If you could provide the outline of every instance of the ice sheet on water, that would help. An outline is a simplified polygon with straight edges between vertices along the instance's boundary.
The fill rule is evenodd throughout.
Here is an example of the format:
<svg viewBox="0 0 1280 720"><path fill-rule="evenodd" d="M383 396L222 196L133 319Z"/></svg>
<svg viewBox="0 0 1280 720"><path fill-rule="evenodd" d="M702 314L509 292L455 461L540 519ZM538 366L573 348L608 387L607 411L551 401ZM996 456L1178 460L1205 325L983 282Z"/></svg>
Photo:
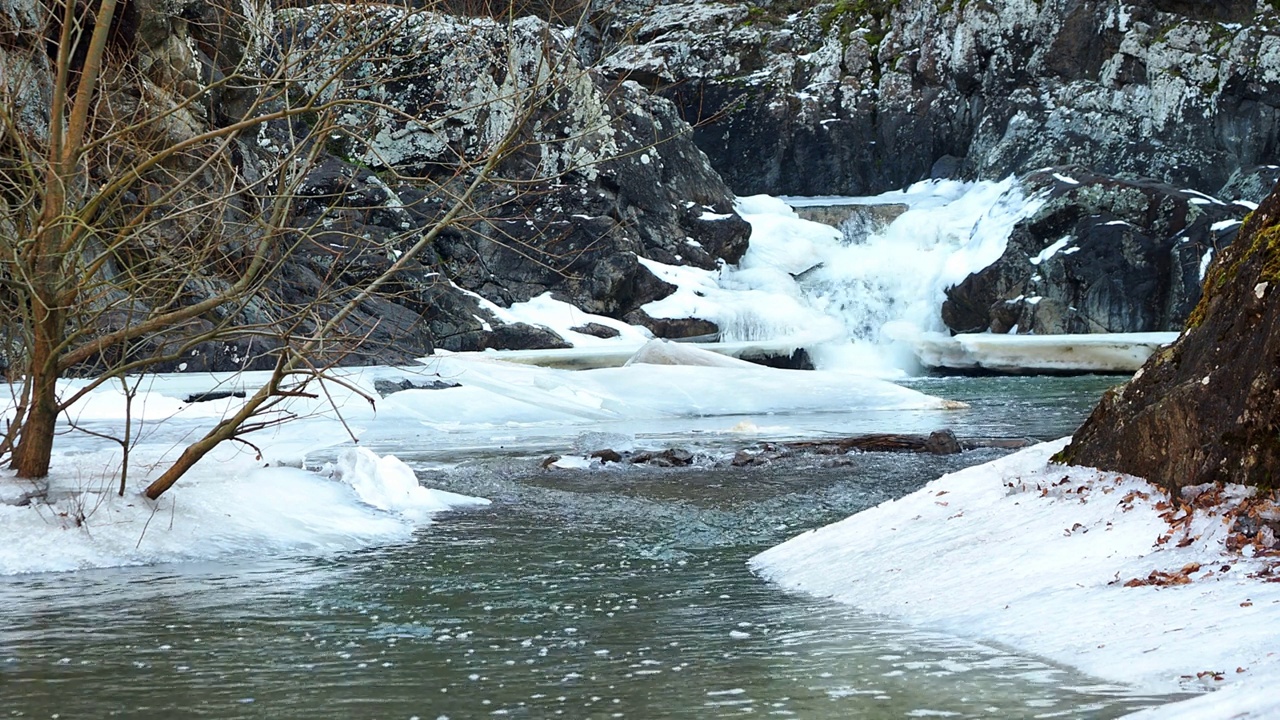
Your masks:
<svg viewBox="0 0 1280 720"><path fill-rule="evenodd" d="M625 367L570 371L521 365L474 357L445 356L436 361L440 373L463 385L482 388L494 394L583 420L600 420L733 415L764 413L942 408L949 406L947 402L876 378L837 372L781 370L747 363L734 367L634 364Z"/></svg>
<svg viewBox="0 0 1280 720"><path fill-rule="evenodd" d="M655 365L679 365L713 367L742 368L760 367L748 362L685 344L675 343L659 339L654 339L645 344L625 363L624 367L640 364Z"/></svg>

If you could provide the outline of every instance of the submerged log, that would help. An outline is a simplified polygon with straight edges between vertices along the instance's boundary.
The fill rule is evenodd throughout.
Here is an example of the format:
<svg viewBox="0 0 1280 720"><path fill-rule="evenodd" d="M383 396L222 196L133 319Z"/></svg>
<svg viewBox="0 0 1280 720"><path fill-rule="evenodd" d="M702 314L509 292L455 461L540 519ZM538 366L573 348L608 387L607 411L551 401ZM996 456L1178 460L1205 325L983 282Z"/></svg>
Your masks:
<svg viewBox="0 0 1280 720"><path fill-rule="evenodd" d="M852 451L877 452L920 452L936 454L954 454L966 450L981 448L996 448L1015 449L1030 446L1038 441L1027 438L970 438L958 439L951 430L945 429L926 434L868 434L829 440L795 441L783 444L787 449L820 454L845 454Z"/></svg>

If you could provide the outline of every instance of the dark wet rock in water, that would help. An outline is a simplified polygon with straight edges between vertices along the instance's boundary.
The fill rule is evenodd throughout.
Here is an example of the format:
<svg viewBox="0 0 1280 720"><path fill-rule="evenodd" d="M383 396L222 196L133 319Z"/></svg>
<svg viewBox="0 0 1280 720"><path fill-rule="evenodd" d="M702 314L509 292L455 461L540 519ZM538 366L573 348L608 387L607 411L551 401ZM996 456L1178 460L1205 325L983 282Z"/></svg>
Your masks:
<svg viewBox="0 0 1280 720"><path fill-rule="evenodd" d="M591 458L600 460L603 463L621 463L624 457L617 451L610 449L602 449L591 452L589 456Z"/></svg>
<svg viewBox="0 0 1280 720"><path fill-rule="evenodd" d="M1002 258L949 289L942 310L942 319L953 331L1037 334L1174 331L1180 329L1200 296L1201 279L1212 255L1231 243L1248 208L1152 181L1124 180L1095 174L1074 166L1033 172L1023 179L1029 193L1039 193L1045 203L1030 217L1015 225Z"/></svg>
<svg viewBox="0 0 1280 720"><path fill-rule="evenodd" d="M930 453L937 455L948 454L955 454L962 451L961 446L954 433L948 429L931 432L927 438L924 445L924 451Z"/></svg>
<svg viewBox="0 0 1280 720"><path fill-rule="evenodd" d="M620 331L615 328L592 322L570 328L572 331L604 339L611 339L620 336Z"/></svg>
<svg viewBox="0 0 1280 720"><path fill-rule="evenodd" d="M815 366L810 355L806 349L798 348L789 354L772 353L745 352L737 357L742 360L760 365L779 369L802 370L814 370Z"/></svg>
<svg viewBox="0 0 1280 720"><path fill-rule="evenodd" d="M1125 386L1107 393L1057 460L1142 476L1175 492L1185 486L1219 482L1244 484L1274 489L1280 474L1280 355L1280 192L1274 191L1247 220L1236 241L1216 258L1205 281L1205 294L1188 321L1187 329L1172 346L1154 354Z"/></svg>
<svg viewBox="0 0 1280 720"><path fill-rule="evenodd" d="M954 433L949 428L932 432L928 435L910 434L868 434L828 440L801 441L785 443L785 447L792 450L825 455L834 455L845 454L856 451L871 452L925 452L935 454L953 454L961 452L962 448Z"/></svg>
<svg viewBox="0 0 1280 720"><path fill-rule="evenodd" d="M460 384L447 382L439 379L425 380L414 380L406 378L400 380L378 379L374 380L374 389L383 398L398 392L417 389L430 390L437 390L461 387Z"/></svg>
<svg viewBox="0 0 1280 720"><path fill-rule="evenodd" d="M671 448L660 451L640 451L627 458L631 464L643 464L658 467L683 467L691 465L694 459L694 454L684 448Z"/></svg>

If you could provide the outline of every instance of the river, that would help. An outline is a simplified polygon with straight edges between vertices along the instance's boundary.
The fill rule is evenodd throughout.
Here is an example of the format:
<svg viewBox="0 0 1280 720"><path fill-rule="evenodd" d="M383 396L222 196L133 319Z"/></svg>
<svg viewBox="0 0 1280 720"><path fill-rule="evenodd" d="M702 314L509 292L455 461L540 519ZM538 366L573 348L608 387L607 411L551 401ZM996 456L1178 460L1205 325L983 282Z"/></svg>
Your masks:
<svg viewBox="0 0 1280 720"><path fill-rule="evenodd" d="M315 558L259 558L0 578L0 717L424 718L705 718L756 715L814 718L994 717L1113 717L1169 698L1155 698L1004 648L900 624L828 602L785 594L748 573L747 558L784 539L913 490L942 473L996 457L991 449L947 457L865 454L844 458L800 457L753 469L710 468L543 471L537 458L555 447L455 449L455 462L441 463L441 448L417 448L402 440L396 452L434 485L494 500L488 507L443 515L402 544ZM920 378L911 383L920 390L970 402L970 409L948 417L957 435L1055 437L1070 433L1115 378ZM664 438L711 454L726 451L723 435L701 445L687 432Z"/></svg>

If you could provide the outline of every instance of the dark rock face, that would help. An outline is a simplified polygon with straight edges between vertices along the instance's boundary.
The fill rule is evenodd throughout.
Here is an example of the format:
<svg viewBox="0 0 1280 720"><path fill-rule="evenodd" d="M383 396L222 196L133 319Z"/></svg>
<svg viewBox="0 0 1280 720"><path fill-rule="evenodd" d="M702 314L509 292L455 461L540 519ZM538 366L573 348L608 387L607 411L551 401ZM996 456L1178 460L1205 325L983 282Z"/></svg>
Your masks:
<svg viewBox="0 0 1280 720"><path fill-rule="evenodd" d="M1262 201L1280 181L1280 165L1265 165L1237 169L1230 177L1219 195L1226 200L1247 202L1256 204Z"/></svg>
<svg viewBox="0 0 1280 720"><path fill-rule="evenodd" d="M1273 192L1245 223L1238 240L1216 259L1206 281L1206 292L1182 337L1173 346L1153 356L1124 388L1107 394L1059 458L1066 462L1139 475L1173 489L1210 482L1233 482L1275 488L1280 474L1280 332L1280 193Z"/></svg>
<svg viewBox="0 0 1280 720"><path fill-rule="evenodd" d="M1034 172L1023 179L1029 194L1037 194L1044 202L1037 212L1013 228L1005 254L996 262L948 290L942 309L943 321L955 332L1033 333L1037 334L1170 331L1180 329L1199 298L1201 281L1210 253L1218 252L1232 241L1247 207L1226 204L1200 194L1153 182L1117 180L1069 167Z"/></svg>
<svg viewBox="0 0 1280 720"><path fill-rule="evenodd" d="M174 87L198 87L243 62L270 73L285 60L311 59L289 70L290 93L305 97L323 83L333 99L355 101L329 121L316 114L271 121L238 137L224 177L208 174L205 191L236 197L219 232L232 245L254 242L256 209L283 178L300 175L289 187L284 224L272 261L277 267L255 297L149 339L133 350L176 355L153 369L161 371L267 369L285 337L305 337L371 281L398 266L391 281L351 313L317 362L403 364L439 348L454 350L555 348L569 345L550 329L500 320L500 309L547 293L591 313L617 318L643 316L642 306L673 291L638 259L708 268L737 261L746 250L750 227L733 211L733 197L690 137L691 131L674 105L632 83L613 83L578 63L573 46L542 21L527 17L513 23L409 11L390 5L299 7L276 12L273 37L257 44L245 27L226 27L215 7L184 1L170 8L148 1L135 42L149 72L175 72ZM223 90L207 108L200 102L174 112L173 126L189 134L236 122L245 112L271 112L282 105L241 88ZM212 272L188 287L184 302L199 302L235 280ZM187 347L188 338L224 322L255 329ZM0 48L0 67L33 62L47 67L42 51ZM424 236L444 227L414 260L397 264ZM243 197L233 195L233 174L255 189ZM496 152L490 179L476 183L479 168ZM38 103L15 110L39 126ZM370 60L343 66L344 61L366 51ZM333 67L346 67L339 82L329 83ZM460 196L464 211L445 221Z"/></svg>
<svg viewBox="0 0 1280 720"><path fill-rule="evenodd" d="M1047 166L1078 164L1104 174L1150 177L1175 185L1217 192L1235 169L1274 162L1280 154L1280 43L1274 5L1249 1L1140 0L1122 5L1074 0L1013 0L997 3L908 0L843 3L716 4L694 0L657 5L639 1L622 5L612 26L617 49L603 61L611 72L663 90L697 126L696 140L734 190L742 194L868 194L893 189L938 173L997 178Z"/></svg>
<svg viewBox="0 0 1280 720"><path fill-rule="evenodd" d="M541 21L525 17L512 25L426 14L403 20L403 10L370 7L365 24L345 24L331 37L334 8L283 11L281 17L304 42L331 43L323 48L337 59L347 47L370 41L394 59L350 70L352 87L384 87L384 104L402 113L379 121L372 139L349 133L334 151L346 159L332 158L307 177L294 222L300 227L323 227L318 245L326 252L338 251L345 270L353 263L369 263L371 275L381 268L369 256L381 253L383 268L444 217L452 205L440 199L465 193L471 174L457 161L507 142L511 146L496 174L505 180L484 183L473 191L466 216L442 232L394 297L423 318L436 345L450 350L567 347L563 340L547 329L504 325L467 292L504 307L548 292L591 313L622 319L675 289L654 276L637 258L709 268L739 259L745 251L750 227L732 211L732 196L689 137L689 130L674 106L631 83L613 87L580 66ZM539 84L548 53L563 62L564 82L547 89ZM438 129L407 118L453 117L457 120ZM507 96L525 97L535 110L526 118ZM389 39L377 36L390 23L404 23ZM441 182L440 170L463 171ZM397 180L383 182L383 170Z"/></svg>

